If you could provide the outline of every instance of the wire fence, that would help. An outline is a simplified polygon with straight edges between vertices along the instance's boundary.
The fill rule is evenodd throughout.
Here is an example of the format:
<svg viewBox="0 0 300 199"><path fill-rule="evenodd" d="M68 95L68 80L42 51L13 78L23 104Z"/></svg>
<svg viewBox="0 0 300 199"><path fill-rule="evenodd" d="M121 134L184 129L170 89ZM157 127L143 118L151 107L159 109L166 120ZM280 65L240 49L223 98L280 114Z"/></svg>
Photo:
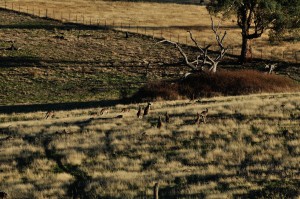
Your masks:
<svg viewBox="0 0 300 199"><path fill-rule="evenodd" d="M170 28L162 27L150 27L139 23L121 22L116 22L112 19L104 19L87 16L83 14L78 14L70 12L60 12L54 9L44 9L26 6L22 6L21 4L16 2L12 2L2 1L0 5L2 8L39 17L45 18L49 18L61 21L67 23L74 23L83 25L87 25L96 26L106 29L113 29L150 36L157 39L165 39L185 45L194 46L194 43L190 39L186 31L178 32L174 33L174 29ZM300 63L300 50L290 50L279 48L273 48L267 51L265 46L256 46L255 43L252 43L252 49L251 58L253 59L257 58L264 59L268 59L274 61L286 61L296 63ZM239 56L240 55L241 47L240 45L228 45L228 54ZM211 41L201 40L201 38L194 37L202 47L212 43ZM219 47L217 45L213 45L209 48L214 51L218 50Z"/></svg>

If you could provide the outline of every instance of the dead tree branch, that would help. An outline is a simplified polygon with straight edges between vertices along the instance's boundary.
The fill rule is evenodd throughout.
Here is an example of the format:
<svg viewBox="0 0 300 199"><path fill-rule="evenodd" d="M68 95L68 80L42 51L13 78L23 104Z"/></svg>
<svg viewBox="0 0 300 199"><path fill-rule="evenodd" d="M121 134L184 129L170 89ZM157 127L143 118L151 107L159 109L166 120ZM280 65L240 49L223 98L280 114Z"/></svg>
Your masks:
<svg viewBox="0 0 300 199"><path fill-rule="evenodd" d="M183 57L187 66L194 71L202 71L204 66L209 66L209 71L215 73L218 65L225 55L227 48L224 47L223 42L227 34L226 30L222 36L220 32L219 34L218 31L220 26L220 22L219 22L217 27L215 27L213 20L211 16L211 26L212 30L215 35L215 38L220 49L218 55L215 57L211 57L213 56L208 54L209 50L209 49L212 45L210 44L204 47L201 47L193 36L192 32L188 31L190 38L199 51L199 53L194 61L190 61L187 55L186 54L177 42L169 41L171 40L163 40L157 43L170 43L174 45L178 49L180 53Z"/></svg>

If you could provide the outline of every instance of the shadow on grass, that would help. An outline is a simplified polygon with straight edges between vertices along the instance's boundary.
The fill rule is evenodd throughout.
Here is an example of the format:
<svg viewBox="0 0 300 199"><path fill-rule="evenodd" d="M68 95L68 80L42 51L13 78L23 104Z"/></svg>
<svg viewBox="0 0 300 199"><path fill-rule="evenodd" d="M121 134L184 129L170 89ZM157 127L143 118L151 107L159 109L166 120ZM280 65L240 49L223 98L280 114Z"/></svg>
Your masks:
<svg viewBox="0 0 300 199"><path fill-rule="evenodd" d="M109 27L110 26L94 25L89 25L74 23L69 22L65 23L62 22L58 20L46 17L39 17L34 15L11 10L3 8L0 8L0 12L6 12L15 14L19 15L28 16L37 20L38 21L30 22L18 23L14 24L4 25L0 25L0 29L36 29L55 30L53 29L64 30L74 29L81 30L99 30L108 29Z"/></svg>
<svg viewBox="0 0 300 199"><path fill-rule="evenodd" d="M113 106L119 104L126 104L129 102L126 100L104 100L102 101L79 102L75 102L61 103L39 104L19 105L12 105L4 106L6 105L0 106L0 113L4 114L19 113L24 113L40 111L51 111L49 110L58 111L64 110L81 109L89 108L104 107Z"/></svg>

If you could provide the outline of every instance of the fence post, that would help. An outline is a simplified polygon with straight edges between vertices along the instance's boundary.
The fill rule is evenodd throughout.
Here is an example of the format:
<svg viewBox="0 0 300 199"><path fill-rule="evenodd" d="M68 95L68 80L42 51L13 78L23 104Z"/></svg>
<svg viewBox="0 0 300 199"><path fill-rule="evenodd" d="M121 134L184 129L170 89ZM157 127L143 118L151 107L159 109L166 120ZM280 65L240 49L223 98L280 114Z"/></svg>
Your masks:
<svg viewBox="0 0 300 199"><path fill-rule="evenodd" d="M48 9L46 9L46 16L44 17L48 18Z"/></svg>
<svg viewBox="0 0 300 199"><path fill-rule="evenodd" d="M153 198L155 199L159 199L159 193L158 195L159 189L159 184L157 183L156 182L153 188Z"/></svg>
<svg viewBox="0 0 300 199"><path fill-rule="evenodd" d="M178 44L179 42L179 33L178 35Z"/></svg>
<svg viewBox="0 0 300 199"><path fill-rule="evenodd" d="M19 4L19 13L20 11L20 2Z"/></svg>
<svg viewBox="0 0 300 199"><path fill-rule="evenodd" d="M160 38L164 38L162 36L162 30L161 28L160 37Z"/></svg>
<svg viewBox="0 0 300 199"><path fill-rule="evenodd" d="M5 10L7 6L6 4L6 0L5 2Z"/></svg>
<svg viewBox="0 0 300 199"><path fill-rule="evenodd" d="M39 8L38 15L40 18L40 10Z"/></svg>
<svg viewBox="0 0 300 199"><path fill-rule="evenodd" d="M61 11L61 22L63 19L63 13Z"/></svg>
<svg viewBox="0 0 300 199"><path fill-rule="evenodd" d="M32 10L32 15L34 15L34 6Z"/></svg>
<svg viewBox="0 0 300 199"><path fill-rule="evenodd" d="M13 1L12 4L12 11L14 7L13 6Z"/></svg>

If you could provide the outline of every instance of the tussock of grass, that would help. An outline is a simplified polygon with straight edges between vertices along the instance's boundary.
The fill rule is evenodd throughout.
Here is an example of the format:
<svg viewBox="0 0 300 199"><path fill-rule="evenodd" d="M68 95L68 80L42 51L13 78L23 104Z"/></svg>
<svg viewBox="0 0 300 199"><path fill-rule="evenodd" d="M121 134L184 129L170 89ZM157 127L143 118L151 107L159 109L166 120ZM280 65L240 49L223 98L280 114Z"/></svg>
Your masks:
<svg viewBox="0 0 300 199"><path fill-rule="evenodd" d="M267 74L252 70L227 71L223 70L215 74L205 73L194 74L189 76L183 80L179 80L174 82L165 81L150 83L140 89L132 98L136 100L143 100L141 99L154 100L164 99L167 100L176 100L184 98L188 98L192 99L200 97L226 96L231 95L241 95L258 93L298 91L300 88L299 84L288 78L279 75Z"/></svg>

